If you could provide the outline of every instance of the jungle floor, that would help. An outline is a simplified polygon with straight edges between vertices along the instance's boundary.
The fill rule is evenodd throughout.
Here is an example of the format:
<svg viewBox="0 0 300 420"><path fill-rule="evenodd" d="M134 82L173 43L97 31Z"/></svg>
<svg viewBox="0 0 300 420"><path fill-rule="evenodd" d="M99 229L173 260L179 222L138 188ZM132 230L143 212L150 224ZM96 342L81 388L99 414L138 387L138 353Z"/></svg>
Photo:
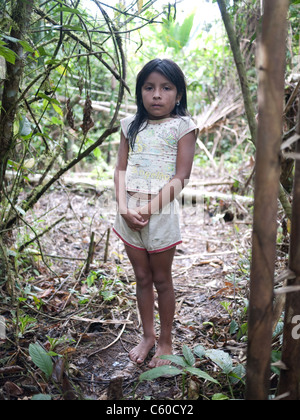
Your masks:
<svg viewBox="0 0 300 420"><path fill-rule="evenodd" d="M152 381L139 382L139 376L148 369L149 358L140 367L130 362L127 352L139 342L142 333L136 304L134 275L123 245L111 230L115 209L111 204L103 213L103 194L84 186L76 185L70 188L60 183L36 205L28 220L39 234L62 217L66 218L40 238L43 259L38 246L31 244L24 249L18 268L19 274L16 291L19 303L13 311L10 297L4 286L0 290L0 315L6 318L6 340L0 341L0 400L19 400L30 399L36 394L48 394L52 399L173 400L184 398L191 399L211 399L217 393L227 397L243 398L243 378L234 385L229 385L228 379L217 364L206 358L195 358L195 365L219 381L221 386L189 374L182 391L182 376L160 378ZM174 326L174 354L182 355L184 345L193 350L199 343L206 349L221 349L230 355L233 365L246 363L246 312L250 262L252 209L252 202L242 203L236 198L227 200L217 198L218 192L230 195L237 180L244 184L247 173L239 173L233 177L208 170L194 169L193 179L205 181L204 191L217 193L213 198L206 198L201 205L183 205L181 217L183 243L176 251L173 273L176 296L176 312ZM47 351L52 350L53 375L47 379L30 357L28 350L31 343L37 343ZM32 237L30 230L24 228L19 234L23 241L26 235ZM87 268L89 248L94 252ZM94 247L90 247L93 231ZM159 329L158 314L155 321Z"/></svg>

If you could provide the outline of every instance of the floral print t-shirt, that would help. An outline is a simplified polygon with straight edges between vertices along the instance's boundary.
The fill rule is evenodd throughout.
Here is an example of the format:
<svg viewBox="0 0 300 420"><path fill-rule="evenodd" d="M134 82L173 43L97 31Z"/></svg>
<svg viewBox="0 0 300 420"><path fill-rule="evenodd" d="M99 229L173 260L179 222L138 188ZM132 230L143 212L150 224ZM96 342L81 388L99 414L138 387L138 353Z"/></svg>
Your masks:
<svg viewBox="0 0 300 420"><path fill-rule="evenodd" d="M145 124L145 128L141 130L137 136L133 151L130 147L128 159L128 164L126 174L126 185L127 191L156 195L176 174L176 166L178 146L180 139L189 133L197 129L196 125L190 117L178 117L159 120L153 120L149 121ZM121 126L126 139L127 135L130 124L134 121L135 116L131 116L121 120Z"/></svg>

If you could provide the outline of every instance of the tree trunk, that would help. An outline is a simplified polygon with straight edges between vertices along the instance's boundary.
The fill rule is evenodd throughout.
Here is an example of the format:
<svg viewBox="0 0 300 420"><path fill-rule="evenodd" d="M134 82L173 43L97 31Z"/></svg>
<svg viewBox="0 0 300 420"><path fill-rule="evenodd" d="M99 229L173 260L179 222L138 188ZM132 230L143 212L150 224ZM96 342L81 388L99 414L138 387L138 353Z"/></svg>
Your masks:
<svg viewBox="0 0 300 420"><path fill-rule="evenodd" d="M282 361L285 365L287 369L281 371L279 387L279 395L288 394L284 399L289 400L300 400L300 341L299 330L300 314L300 292L287 293L286 303L283 342L283 348ZM296 160L296 166L294 186L293 209L292 226L290 250L290 269L294 272L296 276L294 280L289 280L288 286L300 286L300 198L300 161ZM297 133L300 134L300 107L299 110ZM298 141L296 152L300 154L300 141Z"/></svg>
<svg viewBox="0 0 300 420"><path fill-rule="evenodd" d="M16 55L15 64L7 63L7 74L3 90L2 103L0 121L0 194L2 190L9 152L13 145L13 130L17 107L17 102L19 94L19 89L24 67L24 60L23 49L20 43L9 41L8 46ZM33 5L33 0L16 0L12 2L12 23L11 37L21 40L23 40L30 23L30 21Z"/></svg>
<svg viewBox="0 0 300 420"><path fill-rule="evenodd" d="M248 354L246 399L251 400L267 400L269 392L271 346L272 342L273 297L274 293L274 276L276 255L277 221L280 169L280 148L282 140L282 123L284 96L284 86L287 22L287 14L290 0L266 0L262 26L262 34L259 51L259 90L258 94L259 108L259 119L257 145L255 196L251 280L250 289Z"/></svg>

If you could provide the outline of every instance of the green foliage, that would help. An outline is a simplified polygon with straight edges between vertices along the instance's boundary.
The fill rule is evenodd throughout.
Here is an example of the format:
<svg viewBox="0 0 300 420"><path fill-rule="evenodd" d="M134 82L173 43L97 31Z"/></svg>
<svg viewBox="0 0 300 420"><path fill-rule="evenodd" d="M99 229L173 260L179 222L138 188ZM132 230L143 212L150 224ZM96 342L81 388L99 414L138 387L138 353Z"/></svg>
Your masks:
<svg viewBox="0 0 300 420"><path fill-rule="evenodd" d="M45 374L47 379L51 377L53 370L53 363L50 356L48 354L40 345L36 343L34 344L31 343L29 346L29 353L32 360L35 365Z"/></svg>
<svg viewBox="0 0 300 420"><path fill-rule="evenodd" d="M52 400L52 397L50 395L42 394L37 394L30 399L33 401L48 401Z"/></svg>
<svg viewBox="0 0 300 420"><path fill-rule="evenodd" d="M140 375L140 381L151 381L164 376L170 377L182 375L182 398L184 398L187 378L191 376L196 376L201 379L220 386L220 379L219 381L200 369L194 366L196 362L195 355L202 360L204 359L208 359L216 365L220 370L220 374L217 376L225 376L231 394L231 398L234 399L233 386L239 383L244 384L245 368L241 364L234 366L232 357L224 351L215 349L207 350L201 345L196 346L193 352L188 346L184 345L182 351L184 356L170 355L161 356L161 359L169 361L177 366L166 365L149 370ZM225 400L230 398L223 394L215 394L212 399L215 400Z"/></svg>
<svg viewBox="0 0 300 420"><path fill-rule="evenodd" d="M203 371L198 368L194 367L195 361L196 361L192 351L188 346L184 345L183 348L183 357L175 355L167 355L161 356L161 359L166 360L175 364L181 367L181 369L173 366L168 365L164 365L159 367L154 368L140 375L139 381L151 381L164 376L175 376L182 375L182 398L184 398L187 377L195 375L197 377L215 384L219 385L219 382Z"/></svg>
<svg viewBox="0 0 300 420"><path fill-rule="evenodd" d="M165 50L168 48L173 48L175 53L178 54L183 48L187 46L190 40L191 31L194 23L195 13L193 13L185 19L182 25L175 21L170 17L167 19L163 19L163 24L161 27L161 32L156 31L158 35L157 38L161 40L164 46Z"/></svg>

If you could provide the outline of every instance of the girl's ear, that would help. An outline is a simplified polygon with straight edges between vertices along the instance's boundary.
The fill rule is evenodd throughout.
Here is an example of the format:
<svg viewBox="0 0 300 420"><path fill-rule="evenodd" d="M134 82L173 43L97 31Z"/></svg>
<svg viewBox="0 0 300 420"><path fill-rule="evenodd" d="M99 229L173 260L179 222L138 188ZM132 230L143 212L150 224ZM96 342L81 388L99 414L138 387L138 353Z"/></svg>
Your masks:
<svg viewBox="0 0 300 420"><path fill-rule="evenodd" d="M177 104L179 102L180 103L182 99L183 95L182 94L178 94L176 98Z"/></svg>

